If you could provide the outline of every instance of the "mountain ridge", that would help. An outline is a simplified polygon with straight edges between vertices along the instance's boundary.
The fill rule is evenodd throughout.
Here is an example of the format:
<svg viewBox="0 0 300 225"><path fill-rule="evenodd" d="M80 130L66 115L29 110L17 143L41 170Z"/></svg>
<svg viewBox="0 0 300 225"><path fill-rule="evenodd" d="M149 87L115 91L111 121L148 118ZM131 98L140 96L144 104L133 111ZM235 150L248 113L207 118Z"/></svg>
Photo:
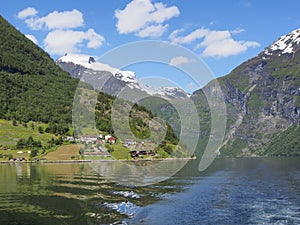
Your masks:
<svg viewBox="0 0 300 225"><path fill-rule="evenodd" d="M300 42L300 30L298 29L281 37L254 57L246 61L234 69L227 75L216 79L223 92L227 109L227 128L222 147L219 149L220 155L240 156L263 155L289 155L288 149L283 149L275 154L269 149L276 141L276 137L291 127L295 126L299 126L300 120ZM201 89L193 93L192 98L198 102L205 99L205 95ZM300 155L300 144L297 151L293 151L293 155ZM205 88L208 90L212 87L214 82L210 82ZM208 110L209 106L206 104L200 113L204 110ZM296 132L298 129L291 129Z"/></svg>
<svg viewBox="0 0 300 225"><path fill-rule="evenodd" d="M55 61L60 67L64 70L70 73L71 77L80 78L93 85L95 79L98 79L97 86L94 87L108 94L117 95L124 87L128 87L138 93L141 91L148 95L153 96L163 97L168 99L177 98L187 98L191 96L182 89L178 87L168 87L154 88L140 82L133 71L126 71L111 67L110 65L99 62L92 56L81 54L66 54ZM87 80L87 78L92 80L92 81Z"/></svg>

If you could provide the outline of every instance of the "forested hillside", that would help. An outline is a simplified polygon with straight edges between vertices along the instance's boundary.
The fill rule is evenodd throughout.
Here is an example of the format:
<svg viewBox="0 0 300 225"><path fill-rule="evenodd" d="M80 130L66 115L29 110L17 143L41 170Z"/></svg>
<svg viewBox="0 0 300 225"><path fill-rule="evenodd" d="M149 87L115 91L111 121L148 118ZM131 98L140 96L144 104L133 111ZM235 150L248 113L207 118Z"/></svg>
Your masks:
<svg viewBox="0 0 300 225"><path fill-rule="evenodd" d="M13 27L4 19L0 17L0 88L0 118L5 119L12 119L22 122L34 121L62 123L71 123L71 113L73 97L79 80L70 77L69 74L60 69L50 57L50 56Z"/></svg>
<svg viewBox="0 0 300 225"><path fill-rule="evenodd" d="M45 132L57 135L72 135L72 110L75 93L79 83L79 79L72 78L69 74L61 69L53 60L50 56L7 22L4 18L0 17L0 104L0 119L5 120L10 120L17 129L6 136L5 134L5 140L9 139L10 147L12 143L16 143L16 149L20 141L26 141L19 138L21 136L17 125L22 125L22 129L31 127L35 129L33 124L40 124L37 137ZM114 134L111 121L111 109L115 97L102 93L98 93L97 103L95 109L95 118L97 130ZM151 134L147 123L154 116L151 112L142 106L135 105L130 116L130 126L134 134L139 138L145 139ZM170 126L167 127L167 135L163 142L159 147L163 152L165 148L170 154L172 151L168 145L176 145L179 141ZM49 145L39 138L37 141L41 144L33 148L44 148ZM82 83L83 87L89 89L93 89L90 85ZM6 148L5 143L0 143L0 147ZM58 145L62 144L61 136L60 137ZM28 137L28 140L32 140L32 137Z"/></svg>

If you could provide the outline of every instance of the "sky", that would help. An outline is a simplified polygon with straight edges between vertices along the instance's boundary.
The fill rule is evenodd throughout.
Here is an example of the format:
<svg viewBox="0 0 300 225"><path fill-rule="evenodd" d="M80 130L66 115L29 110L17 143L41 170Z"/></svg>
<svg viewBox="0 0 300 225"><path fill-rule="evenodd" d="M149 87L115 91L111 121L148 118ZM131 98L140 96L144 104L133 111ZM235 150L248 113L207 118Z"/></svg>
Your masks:
<svg viewBox="0 0 300 225"><path fill-rule="evenodd" d="M9 1L2 1L0 11L2 16L31 40L42 48L55 60L67 53L79 53L99 57L120 46L133 42L154 40L166 42L186 48L202 60L212 72L215 77L224 76L243 62L253 57L280 37L300 27L300 1L295 0L275 1L243 0L230 0L226 1L216 0L103 0L70 1L66 0L11 0ZM171 72L173 77L178 75L174 69L167 69L160 66L149 72L153 66L148 64L143 66L134 65L127 67L136 72L137 77L156 75L163 73L167 78ZM170 65L176 66L190 63L190 58L179 55L169 60ZM189 81L180 80L182 87L188 91L198 88Z"/></svg>

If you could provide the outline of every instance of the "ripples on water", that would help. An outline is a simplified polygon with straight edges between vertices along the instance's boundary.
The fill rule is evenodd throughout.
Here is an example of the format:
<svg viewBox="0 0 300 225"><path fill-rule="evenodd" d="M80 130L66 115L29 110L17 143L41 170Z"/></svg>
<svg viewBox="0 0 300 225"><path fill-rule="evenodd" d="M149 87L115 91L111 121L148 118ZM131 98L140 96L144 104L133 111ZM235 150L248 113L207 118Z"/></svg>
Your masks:
<svg viewBox="0 0 300 225"><path fill-rule="evenodd" d="M201 173L197 171L197 162L193 161L171 178L162 182L141 187L117 183L101 176L87 164L0 164L0 225L17 224L27 225L38 224L68 224L72 225L129 224L165 225L190 224L300 224L300 158L286 158L278 159L260 158L258 159L217 159L209 169ZM131 179L135 174L130 174Z"/></svg>
<svg viewBox="0 0 300 225"><path fill-rule="evenodd" d="M126 202L116 203L104 203L104 207L105 206L111 209L115 210L120 213L128 216L131 217L135 215L138 208L136 205L128 201L124 201Z"/></svg>
<svg viewBox="0 0 300 225"><path fill-rule="evenodd" d="M119 195L124 197L133 198L140 198L140 196L136 193L132 191L112 191L111 193L114 195Z"/></svg>
<svg viewBox="0 0 300 225"><path fill-rule="evenodd" d="M178 224L300 224L300 159L218 159L210 169L204 173L196 175L190 174L190 178L195 178L193 184L187 185L187 189L181 192L169 196L165 199L152 205L144 207L136 214L135 218L128 220L131 224L170 224L174 225ZM175 180L179 180L183 177L188 176L188 171L184 171L179 173Z"/></svg>

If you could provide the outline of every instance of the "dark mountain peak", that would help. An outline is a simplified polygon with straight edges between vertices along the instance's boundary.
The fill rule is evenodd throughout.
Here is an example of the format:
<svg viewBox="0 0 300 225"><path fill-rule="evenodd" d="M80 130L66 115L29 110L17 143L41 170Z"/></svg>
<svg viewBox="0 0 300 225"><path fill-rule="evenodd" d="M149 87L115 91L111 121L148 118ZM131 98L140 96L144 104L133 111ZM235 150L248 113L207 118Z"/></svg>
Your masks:
<svg viewBox="0 0 300 225"><path fill-rule="evenodd" d="M95 57L89 57L88 63L90 64L95 62L97 61L93 58Z"/></svg>

